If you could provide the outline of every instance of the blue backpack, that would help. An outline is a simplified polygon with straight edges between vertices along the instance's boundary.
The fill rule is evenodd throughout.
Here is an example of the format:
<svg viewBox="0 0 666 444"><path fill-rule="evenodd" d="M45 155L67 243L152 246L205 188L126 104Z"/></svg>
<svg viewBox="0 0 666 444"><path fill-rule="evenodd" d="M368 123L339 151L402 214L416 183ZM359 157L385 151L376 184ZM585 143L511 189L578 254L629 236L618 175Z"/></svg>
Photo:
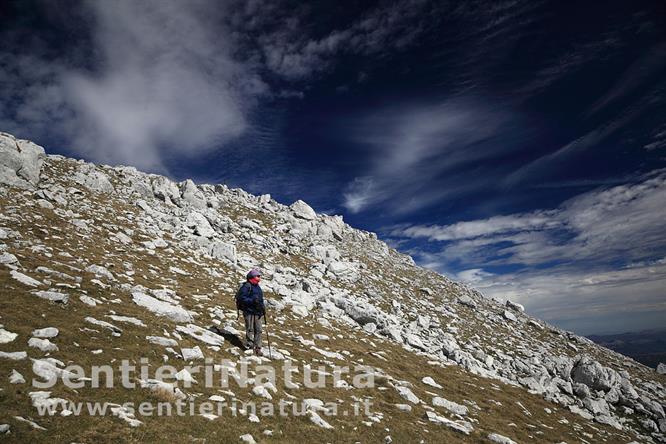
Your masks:
<svg viewBox="0 0 666 444"><path fill-rule="evenodd" d="M250 283L246 282L239 289L235 297L236 304L237 310L242 310L246 307L251 307L254 303L254 294L252 286Z"/></svg>

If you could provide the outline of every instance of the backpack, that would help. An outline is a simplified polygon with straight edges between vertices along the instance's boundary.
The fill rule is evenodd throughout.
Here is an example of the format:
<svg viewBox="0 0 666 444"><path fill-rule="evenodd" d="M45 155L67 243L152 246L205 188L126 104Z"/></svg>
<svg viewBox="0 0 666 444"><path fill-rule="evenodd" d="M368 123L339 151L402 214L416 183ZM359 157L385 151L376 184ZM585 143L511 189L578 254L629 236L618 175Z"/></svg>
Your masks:
<svg viewBox="0 0 666 444"><path fill-rule="evenodd" d="M252 287L253 286L246 281L239 289L235 297L236 304L237 310L243 310L245 307L252 306L254 302L254 293Z"/></svg>

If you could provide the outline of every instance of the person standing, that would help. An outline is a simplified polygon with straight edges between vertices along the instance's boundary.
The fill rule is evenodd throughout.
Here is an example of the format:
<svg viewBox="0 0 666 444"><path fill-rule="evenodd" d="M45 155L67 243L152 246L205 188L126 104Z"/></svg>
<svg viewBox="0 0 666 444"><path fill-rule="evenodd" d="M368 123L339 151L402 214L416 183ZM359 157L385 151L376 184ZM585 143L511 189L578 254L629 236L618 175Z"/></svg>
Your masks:
<svg viewBox="0 0 666 444"><path fill-rule="evenodd" d="M246 276L246 280L239 289L236 296L237 309L243 312L246 336L245 349L248 350L253 349L256 356L262 356L261 345L262 321L265 314L265 309L263 296L263 292L260 286L261 272L258 268L253 268Z"/></svg>

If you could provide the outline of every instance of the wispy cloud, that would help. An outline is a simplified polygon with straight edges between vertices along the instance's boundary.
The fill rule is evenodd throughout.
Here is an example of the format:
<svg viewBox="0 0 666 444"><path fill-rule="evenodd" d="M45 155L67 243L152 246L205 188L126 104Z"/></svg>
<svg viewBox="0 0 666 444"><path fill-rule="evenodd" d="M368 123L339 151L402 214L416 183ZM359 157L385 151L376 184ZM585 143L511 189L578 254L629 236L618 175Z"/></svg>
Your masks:
<svg viewBox="0 0 666 444"><path fill-rule="evenodd" d="M366 147L370 162L365 175L357 177L349 183L344 195L343 205L351 212L359 212L380 204L396 213L408 213L436 203L446 196L453 196L485 185L486 181L482 179L474 181L462 180L473 162L497 156L513 148L510 136L506 138L504 144L490 148L486 143L500 131L511 131L510 112L501 113L469 100L454 100L436 105L400 106L387 111L374 114L364 119L356 128L355 141ZM485 180L493 180L488 175Z"/></svg>
<svg viewBox="0 0 666 444"><path fill-rule="evenodd" d="M303 31L307 17L296 16L291 8L280 11L289 25L261 35L258 39L267 66L272 72L289 80L305 80L316 74L327 70L337 63L337 56L344 54L371 55L381 55L397 49L402 49L410 45L426 29L433 26L439 18L430 11L436 6L426 0L408 0L384 4L372 9L352 22L348 26L332 30L321 37L314 38Z"/></svg>
<svg viewBox="0 0 666 444"><path fill-rule="evenodd" d="M571 161L581 154L593 149L597 149L599 145L628 126L648 110L656 107L662 99L659 94L653 94L654 91L650 91L626 107L617 112L615 117L609 120L568 143L553 151L542 155L517 169L503 179L504 186L512 187L536 178L540 181L551 176L553 171L560 171L561 166Z"/></svg>
<svg viewBox="0 0 666 444"><path fill-rule="evenodd" d="M535 211L447 225L403 225L387 231L388 236L443 242L443 256L458 257L464 263L474 263L480 258L485 258L484 265L497 265L516 264L534 266L558 260L574 262L593 260L597 263L607 263L645 259L666 251L666 240L663 235L663 222L666 218L666 171L657 170L636 183L622 185L581 194L565 202L556 209Z"/></svg>

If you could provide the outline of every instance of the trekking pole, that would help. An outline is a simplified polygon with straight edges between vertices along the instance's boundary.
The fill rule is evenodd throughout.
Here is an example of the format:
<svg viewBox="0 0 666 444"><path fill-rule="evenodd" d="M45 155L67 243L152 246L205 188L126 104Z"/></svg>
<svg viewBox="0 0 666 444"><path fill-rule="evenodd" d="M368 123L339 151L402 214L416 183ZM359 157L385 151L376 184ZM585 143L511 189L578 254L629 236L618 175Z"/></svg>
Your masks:
<svg viewBox="0 0 666 444"><path fill-rule="evenodd" d="M264 324L266 328L266 333L269 349L269 356L272 361L272 353L270 341L270 336L267 327L267 317L265 313L264 314Z"/></svg>

